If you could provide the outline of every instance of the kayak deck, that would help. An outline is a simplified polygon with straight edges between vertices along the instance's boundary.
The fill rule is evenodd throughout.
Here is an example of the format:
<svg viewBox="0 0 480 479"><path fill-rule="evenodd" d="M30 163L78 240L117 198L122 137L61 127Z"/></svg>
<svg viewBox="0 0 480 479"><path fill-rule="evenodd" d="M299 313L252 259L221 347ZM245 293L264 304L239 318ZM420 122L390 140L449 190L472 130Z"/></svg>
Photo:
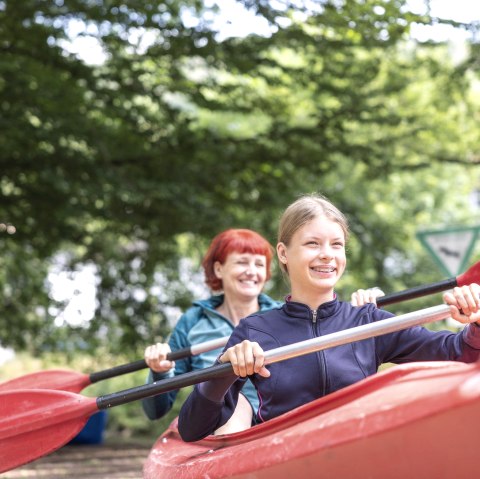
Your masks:
<svg viewBox="0 0 480 479"><path fill-rule="evenodd" d="M175 420L152 448L144 467L144 479L231 478L247 478L336 477L403 478L408 476L421 477L471 477L475 467L477 429L480 425L480 363L467 364L455 362L423 362L396 366L334 393L305 405L267 422L238 433L220 436L212 436L194 443L185 443L179 438Z"/></svg>

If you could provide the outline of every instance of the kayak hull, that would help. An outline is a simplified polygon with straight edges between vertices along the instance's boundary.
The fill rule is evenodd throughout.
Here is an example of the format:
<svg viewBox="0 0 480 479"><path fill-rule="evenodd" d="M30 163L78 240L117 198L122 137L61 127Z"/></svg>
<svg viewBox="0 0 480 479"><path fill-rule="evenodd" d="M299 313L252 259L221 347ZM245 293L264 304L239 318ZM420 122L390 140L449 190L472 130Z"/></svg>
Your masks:
<svg viewBox="0 0 480 479"><path fill-rule="evenodd" d="M265 423L239 433L221 436L212 436L194 443L184 443L179 436L175 421L155 443L144 466L144 479L231 478L279 479L295 477L388 478L422 477L429 478L473 477L477 452L476 440L480 424L480 363L467 364L454 362L423 362L393 367L342 390L313 402Z"/></svg>

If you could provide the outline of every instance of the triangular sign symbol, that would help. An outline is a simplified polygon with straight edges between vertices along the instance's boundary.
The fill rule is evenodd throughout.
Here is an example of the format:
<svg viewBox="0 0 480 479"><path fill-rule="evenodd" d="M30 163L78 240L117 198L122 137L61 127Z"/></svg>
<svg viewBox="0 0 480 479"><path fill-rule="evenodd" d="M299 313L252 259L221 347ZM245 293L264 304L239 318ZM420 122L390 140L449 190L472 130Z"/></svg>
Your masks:
<svg viewBox="0 0 480 479"><path fill-rule="evenodd" d="M461 273L464 269L471 256L480 229L480 225L475 227L461 228L418 232L417 236L445 273L450 276L455 276Z"/></svg>

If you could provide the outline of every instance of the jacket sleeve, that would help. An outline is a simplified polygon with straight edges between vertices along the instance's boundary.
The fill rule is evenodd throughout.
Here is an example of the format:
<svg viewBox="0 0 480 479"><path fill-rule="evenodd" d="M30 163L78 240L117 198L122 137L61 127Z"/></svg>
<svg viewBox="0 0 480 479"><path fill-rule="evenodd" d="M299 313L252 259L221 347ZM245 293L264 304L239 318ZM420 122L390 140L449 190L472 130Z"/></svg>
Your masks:
<svg viewBox="0 0 480 479"><path fill-rule="evenodd" d="M142 407L147 417L151 420L159 419L166 415L172 407L178 393L178 389L166 393L151 397L142 400ZM150 369L147 379L147 384L167 378L182 374L191 371L191 364L188 358L175 361L175 369L164 373L156 373ZM169 343L171 350L174 351L190 346L186 332L181 327L182 323L180 319L171 336Z"/></svg>
<svg viewBox="0 0 480 479"><path fill-rule="evenodd" d="M471 323L458 333L447 331L433 331L421 326L412 327L408 329L378 337L376 341L376 347L379 362L392 362L398 364L415 361L451 361L474 362L480 357L480 327ZM378 320L383 318L374 318Z"/></svg>
<svg viewBox="0 0 480 479"><path fill-rule="evenodd" d="M239 378L232 371L230 375L201 383L196 386L183 404L178 419L178 431L183 440L187 442L197 441L211 434L230 419L235 409L240 391L245 383L247 378ZM248 338L244 320L235 328L224 350Z"/></svg>
<svg viewBox="0 0 480 479"><path fill-rule="evenodd" d="M236 407L240 387L233 387L232 384L243 382L233 374L229 376L213 380L197 385L182 406L178 420L178 430L182 439L186 442L191 442L199 440L211 434L230 419Z"/></svg>

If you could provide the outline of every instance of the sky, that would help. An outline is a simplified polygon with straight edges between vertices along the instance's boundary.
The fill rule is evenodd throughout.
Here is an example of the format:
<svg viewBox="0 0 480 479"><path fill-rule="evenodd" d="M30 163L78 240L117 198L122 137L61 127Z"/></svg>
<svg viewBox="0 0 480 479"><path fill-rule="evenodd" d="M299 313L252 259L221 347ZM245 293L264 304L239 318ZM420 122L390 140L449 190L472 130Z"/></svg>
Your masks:
<svg viewBox="0 0 480 479"><path fill-rule="evenodd" d="M95 307L95 268L87 267L82 271L68 275L58 272L55 265L48 278L52 286L52 296L59 301L70 299L68 307L57 315L57 325L67 321L72 324L80 324L93 318ZM257 17L245 10L234 0L221 0L222 12L216 23L220 28L221 35L225 37L232 36L241 36L245 34L245 25L250 33L267 34L269 30L266 21ZM480 20L480 0L430 0L431 15L467 23ZM460 45L468 36L468 32L441 25L427 27L418 25L412 27L412 35L419 40L425 41L430 39L440 41L449 40ZM74 44L68 45L68 50L77 54L89 64L101 64L105 57L94 36L79 36ZM409 0L411 10L422 14L425 10L424 0ZM12 350L0 348L0 364L12 358L14 354ZM85 29L83 24L72 22L70 34L75 37ZM149 42L148 35L143 41ZM49 312L55 314L54 310Z"/></svg>
<svg viewBox="0 0 480 479"><path fill-rule="evenodd" d="M262 35L266 35L270 32L270 28L266 20L257 16L246 10L235 0L210 0L210 4L216 3L221 5L221 13L214 22L214 26L219 28L221 38L242 36L246 33L254 33ZM468 23L474 21L480 21L480 0L430 0L431 15L442 18ZM72 21L70 25L70 35L76 39L73 44L64 42L63 46L72 53L76 53L89 64L100 64L105 60L105 55L92 32L91 36L86 35L76 36L85 32L85 25L78 21ZM419 40L424 41L429 39L438 41L449 40L460 43L468 37L469 33L455 28L442 25L428 27L415 24L412 28L412 35ZM425 0L409 0L410 9L417 13L425 13ZM149 44L152 40L153 35L147 34L139 29L135 32L142 41L144 46ZM196 21L193 17L186 15L184 20L193 26Z"/></svg>

